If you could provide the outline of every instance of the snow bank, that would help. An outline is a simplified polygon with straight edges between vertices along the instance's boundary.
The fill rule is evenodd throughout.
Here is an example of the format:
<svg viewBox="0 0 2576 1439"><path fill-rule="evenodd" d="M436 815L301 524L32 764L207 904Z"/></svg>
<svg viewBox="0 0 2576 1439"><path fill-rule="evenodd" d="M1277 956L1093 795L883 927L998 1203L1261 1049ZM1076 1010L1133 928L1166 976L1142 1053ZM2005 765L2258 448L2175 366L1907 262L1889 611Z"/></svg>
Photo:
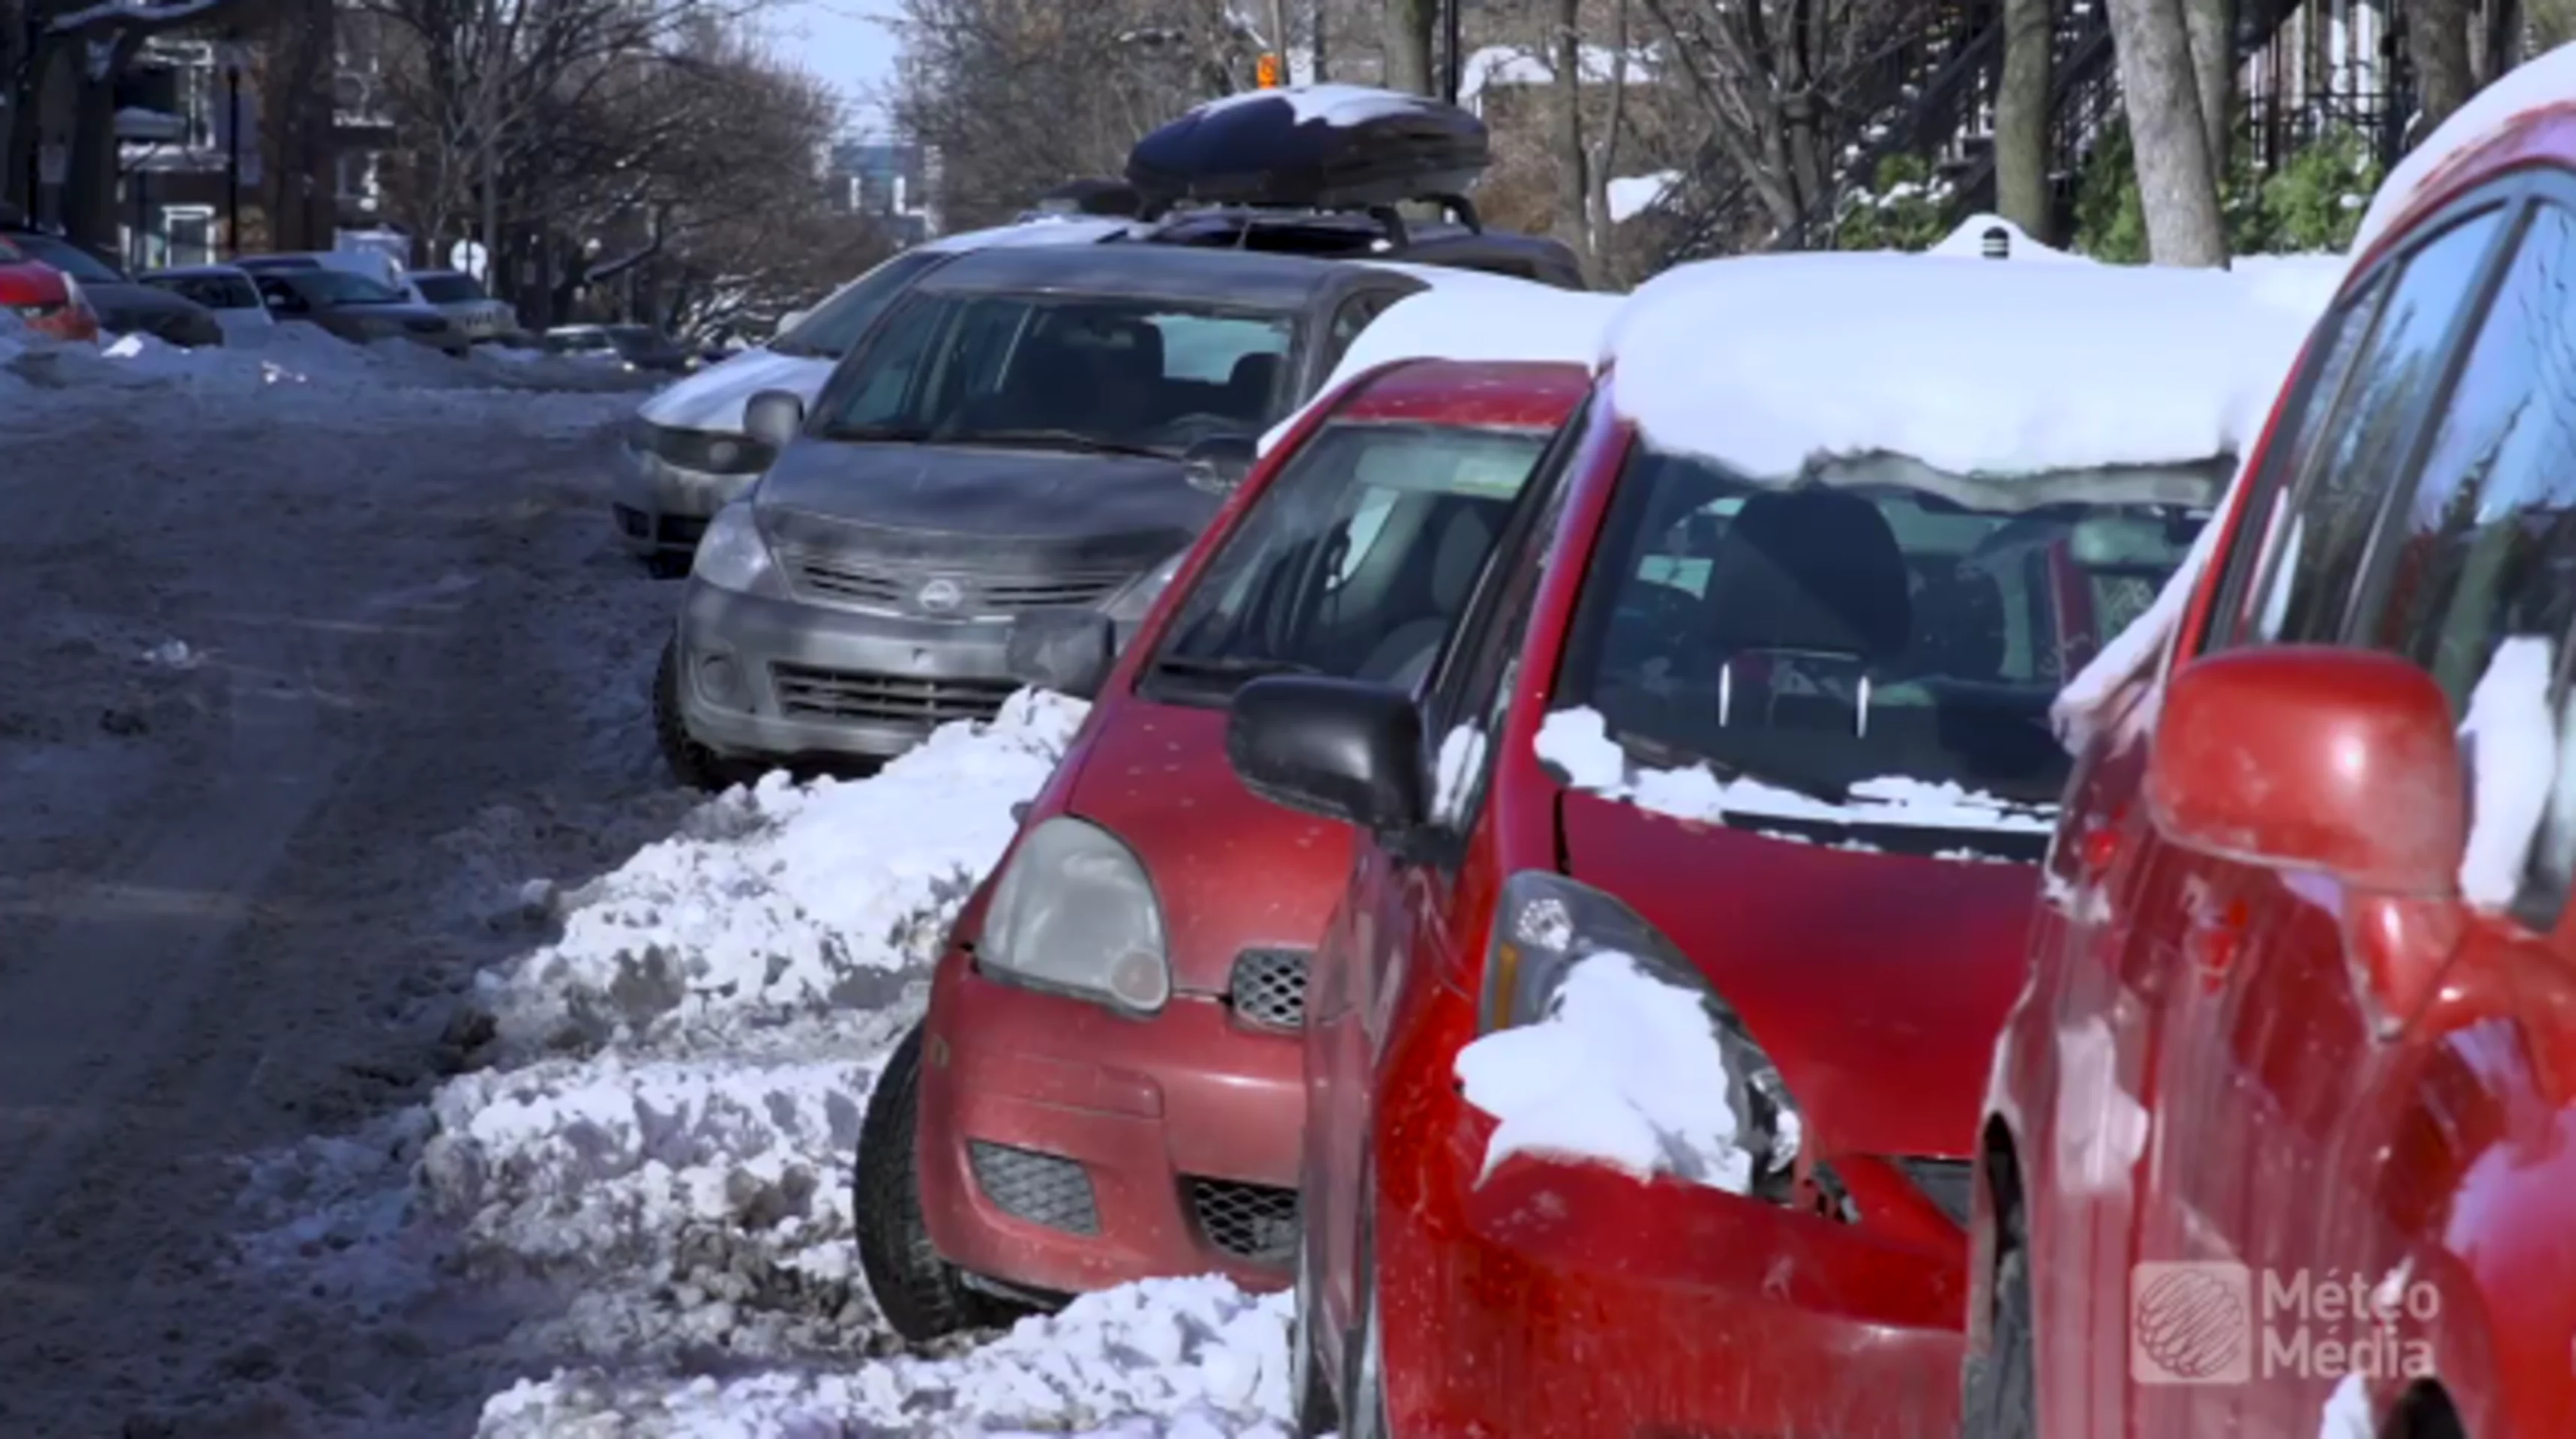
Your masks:
<svg viewBox="0 0 2576 1439"><path fill-rule="evenodd" d="M2007 243L2005 259L2017 261L2095 263L2088 258L2042 244L2011 220L1992 213L1980 213L1965 220L1940 242L1930 247L1925 253L1945 257L1983 258L1988 232L2001 230Z"/></svg>
<svg viewBox="0 0 2576 1439"><path fill-rule="evenodd" d="M1664 770L1636 766L1608 735L1605 717L1588 707L1554 711L1544 718L1534 746L1538 758L1566 775L1572 787L1680 819L1705 823L1762 818L1890 828L2047 834L2055 829L2055 806L2019 805L1951 783L1932 783L1900 775L1855 782L1845 802L1830 802L1747 777L1723 780L1703 766ZM1977 859L1981 856L1965 852L1941 858Z"/></svg>
<svg viewBox="0 0 2576 1439"><path fill-rule="evenodd" d="M31 386L52 390L105 389L174 391L217 398L292 396L329 402L360 392L388 390L633 392L651 385L650 379L552 357L505 354L480 346L461 360L405 340L391 339L360 347L308 324L287 324L230 337L225 345L185 350L147 335L104 337L99 344L69 344L30 334L0 335L0 366Z"/></svg>
<svg viewBox="0 0 2576 1439"><path fill-rule="evenodd" d="M2368 252L2419 198L2442 187L2455 166L2526 114L2549 106L2576 105L2576 44L2568 44L2526 62L2475 95L2403 159L2380 186L2358 228L2352 250L2357 255Z"/></svg>
<svg viewBox="0 0 2576 1439"><path fill-rule="evenodd" d="M1485 1174L1516 1153L1603 1163L1645 1179L1664 1174L1740 1195L1752 1189L1755 1157L1746 1146L1727 1096L1735 1086L1704 993L1661 979L1633 956L1607 950L1575 961L1542 1020L1478 1037L1459 1052L1453 1066L1468 1102L1499 1121L1486 1146Z"/></svg>
<svg viewBox="0 0 2576 1439"><path fill-rule="evenodd" d="M1083 705L1056 695L1023 690L990 726L950 725L867 781L794 785L779 774L711 802L678 836L646 849L623 867L560 901L567 912L562 938L481 987L504 1043L528 1050L578 1042L665 1037L677 1027L732 1031L889 999L903 972L928 962L955 909L1007 845L1016 827L1011 807L1037 793L1083 717Z"/></svg>
<svg viewBox="0 0 2576 1439"><path fill-rule="evenodd" d="M1057 1316L1027 1319L995 1342L950 1359L895 1358L839 1371L780 1373L725 1379L625 1383L596 1371L560 1373L548 1381L523 1383L489 1401L478 1432L482 1439L551 1439L555 1436L613 1434L634 1439L712 1439L759 1435L1008 1433L1015 1424L1053 1434L1090 1429L1122 1436L1286 1435L1289 1415L1288 1296L1249 1297L1224 1280L1157 1280L1079 1298Z"/></svg>
<svg viewBox="0 0 2576 1439"><path fill-rule="evenodd" d="M1601 358L1618 366L1618 407L1658 446L1709 457L1757 477L1790 477L1818 459L1886 451L1954 473L1984 475L2201 461L2248 447L2315 313L2227 272L2087 264L2006 264L1941 256L1852 253L1737 257L1679 266L1639 288L1611 327Z"/></svg>
<svg viewBox="0 0 2576 1439"><path fill-rule="evenodd" d="M1682 183L1683 177L1680 171L1665 170L1640 176L1612 178L1605 186L1606 201L1612 223L1624 223L1653 208Z"/></svg>
<svg viewBox="0 0 2576 1439"><path fill-rule="evenodd" d="M1386 265L1431 280L1431 288L1398 301L1359 335L1314 398L1263 436L1260 447L1266 454L1314 407L1322 404L1343 384L1372 367L1399 359L1430 358L1469 361L1552 361L1590 366L1623 302L1622 296L1569 290L1501 276L1400 265Z"/></svg>

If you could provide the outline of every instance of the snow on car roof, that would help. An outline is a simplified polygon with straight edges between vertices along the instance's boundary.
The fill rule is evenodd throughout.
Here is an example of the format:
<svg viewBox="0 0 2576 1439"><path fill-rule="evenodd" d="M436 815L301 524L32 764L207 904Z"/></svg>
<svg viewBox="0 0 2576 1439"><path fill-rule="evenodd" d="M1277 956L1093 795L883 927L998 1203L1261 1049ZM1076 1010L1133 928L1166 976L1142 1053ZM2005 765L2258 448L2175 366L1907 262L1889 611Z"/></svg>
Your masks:
<svg viewBox="0 0 2576 1439"><path fill-rule="evenodd" d="M1301 125L1319 120L1334 127L1354 126L1385 117L1417 113L1432 108L1434 103L1425 98L1384 89L1331 82L1252 90L1202 103L1189 113L1202 117L1254 104L1285 102L1291 109L1295 123Z"/></svg>
<svg viewBox="0 0 2576 1439"><path fill-rule="evenodd" d="M1557 361L1591 366L1605 332L1624 301L1621 295L1567 290L1526 280L1481 272L1389 263L1381 266L1423 279L1428 288L1399 300L1359 334L1315 396L1261 438L1263 453L1278 443L1312 406L1364 371L1398 359Z"/></svg>
<svg viewBox="0 0 2576 1439"><path fill-rule="evenodd" d="M2352 249L2355 255L2369 250L2423 192L2438 182L2452 165L2510 127L2525 114L2548 106L2576 104L2576 43L2567 44L2524 63L2473 96L2395 167L2377 191L2356 233Z"/></svg>
<svg viewBox="0 0 2576 1439"><path fill-rule="evenodd" d="M1048 215L997 227L946 235L925 242L922 248L936 252L965 251L998 247L1098 243L1134 230L1133 221L1105 217Z"/></svg>
<svg viewBox="0 0 2576 1439"><path fill-rule="evenodd" d="M1962 476L1988 476L2196 462L2243 451L2260 428L2278 384L2317 313L2302 300L2314 287L2267 285L2223 271L2090 263L2022 264L1888 252L1737 257L1682 265L1641 286L1612 325L1600 358L1616 368L1616 405L1653 445L1716 460L1757 478L1793 477L1818 460L1882 452Z"/></svg>

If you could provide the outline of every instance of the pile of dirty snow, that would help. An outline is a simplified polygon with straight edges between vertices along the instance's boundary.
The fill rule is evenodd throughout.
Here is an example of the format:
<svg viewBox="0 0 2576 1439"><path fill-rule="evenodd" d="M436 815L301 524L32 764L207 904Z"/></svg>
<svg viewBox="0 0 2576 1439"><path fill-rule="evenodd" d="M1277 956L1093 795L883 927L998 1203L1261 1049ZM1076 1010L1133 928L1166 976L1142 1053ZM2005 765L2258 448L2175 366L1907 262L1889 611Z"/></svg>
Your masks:
<svg viewBox="0 0 2576 1439"><path fill-rule="evenodd" d="M1035 794L1083 717L1083 705L1056 695L1024 690L988 728L952 724L866 781L793 784L780 774L710 802L677 834L584 889L554 899L565 914L562 939L485 981L482 997L507 1045L527 1051L574 1043L667 1038L677 1028L735 1033L799 1017L884 1004L907 974L926 965L951 916L1015 833L1012 805Z"/></svg>
<svg viewBox="0 0 2576 1439"><path fill-rule="evenodd" d="M461 359L399 338L359 346L308 324L288 324L236 335L220 346L180 348L148 335L108 336L95 344L67 343L23 333L0 337L0 366L26 384L45 389L161 390L234 400L285 394L319 401L371 390L523 390L634 392L650 387L652 380L611 368L578 364L556 357L502 357L480 346Z"/></svg>
<svg viewBox="0 0 2576 1439"><path fill-rule="evenodd" d="M1024 691L990 725L952 724L871 779L797 784L778 776L708 802L601 879L565 890L521 879L515 902L562 925L552 942L482 978L471 1004L491 1031L472 1043L479 1065L442 1083L426 1104L253 1163L246 1197L257 1228L243 1250L256 1278L333 1296L373 1324L431 1310L444 1285L511 1304L507 1343L477 1352L475 1372L492 1376L485 1434L667 1434L924 1433L1097 1424L1117 1433L1278 1433L1287 1411L1286 1300L1250 1298L1220 1278L1141 1285L1090 1297L989 1343L940 1345L948 1359L896 1353L855 1268L852 1168L863 1110L886 1056L919 1016L929 964L954 910L1010 841L1016 807L1036 794L1084 715L1077 701ZM482 866L471 888L512 883Z"/></svg>
<svg viewBox="0 0 2576 1439"><path fill-rule="evenodd" d="M1151 1281L1078 1298L1059 1315L1024 1319L1007 1335L952 1359L893 1358L848 1368L644 1383L585 1369L518 1386L486 1405L479 1439L614 1433L634 1439L729 1439L745 1436L941 1434L1074 1433L1183 1439L1287 1435L1290 1374L1288 1334L1294 1308L1285 1294L1254 1299L1220 1278Z"/></svg>

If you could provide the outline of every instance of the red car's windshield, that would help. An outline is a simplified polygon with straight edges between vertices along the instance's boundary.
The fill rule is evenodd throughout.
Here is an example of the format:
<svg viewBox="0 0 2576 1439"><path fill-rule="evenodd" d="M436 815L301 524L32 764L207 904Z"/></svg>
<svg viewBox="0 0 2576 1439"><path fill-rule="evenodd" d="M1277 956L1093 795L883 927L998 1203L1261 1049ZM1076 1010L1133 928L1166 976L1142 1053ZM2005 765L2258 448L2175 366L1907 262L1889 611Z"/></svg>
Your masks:
<svg viewBox="0 0 2576 1439"><path fill-rule="evenodd" d="M1419 677L1469 597L1513 499L1525 482L1547 438L1545 432L1344 421L1319 430L1287 465L1206 569L1176 616L1147 679L1181 699L1206 691L1218 703L1232 684L1260 673L1304 672L1409 685Z"/></svg>
<svg viewBox="0 0 2576 1439"><path fill-rule="evenodd" d="M2017 806L2053 803L2067 776L2068 758L2049 727L2049 704L2075 667L2146 608L2187 551L2226 479L2224 466L1973 481L1946 480L1916 464L1882 459L1837 466L1794 487L1756 486L1712 463L1639 448L1633 453L1592 561L1555 690L1555 709L1597 712L1604 735L1640 768L1706 769L1788 801L1773 812L1801 814L1800 798L1839 804L1861 787L1948 786Z"/></svg>

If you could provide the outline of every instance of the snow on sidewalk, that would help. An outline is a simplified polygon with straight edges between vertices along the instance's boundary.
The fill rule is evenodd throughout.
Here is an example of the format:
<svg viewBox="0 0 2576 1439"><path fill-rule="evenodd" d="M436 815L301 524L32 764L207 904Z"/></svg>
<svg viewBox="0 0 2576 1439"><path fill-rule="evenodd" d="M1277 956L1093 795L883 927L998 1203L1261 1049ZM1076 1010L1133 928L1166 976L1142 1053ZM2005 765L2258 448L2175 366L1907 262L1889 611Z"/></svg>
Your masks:
<svg viewBox="0 0 2576 1439"><path fill-rule="evenodd" d="M561 936L478 983L472 1005L491 1025L477 1067L358 1135L314 1141L252 1165L247 1262L341 1301L353 1315L399 1323L447 1285L523 1302L504 1353L483 1362L495 1380L482 1431L495 1436L991 1432L991 1425L1107 1425L1111 1434L1277 1433L1286 1407L1286 1299L1252 1299L1221 1279L1164 1282L1109 1292L942 1359L895 1352L856 1271L851 1170L864 1103L886 1055L918 1016L927 972L950 918L1014 833L1013 807L1035 795L1083 718L1079 703L1032 692L1015 697L991 725L950 725L873 778L853 782L768 780L705 803L617 869L568 892L524 880L523 902L562 919ZM468 888L504 883L486 866Z"/></svg>

